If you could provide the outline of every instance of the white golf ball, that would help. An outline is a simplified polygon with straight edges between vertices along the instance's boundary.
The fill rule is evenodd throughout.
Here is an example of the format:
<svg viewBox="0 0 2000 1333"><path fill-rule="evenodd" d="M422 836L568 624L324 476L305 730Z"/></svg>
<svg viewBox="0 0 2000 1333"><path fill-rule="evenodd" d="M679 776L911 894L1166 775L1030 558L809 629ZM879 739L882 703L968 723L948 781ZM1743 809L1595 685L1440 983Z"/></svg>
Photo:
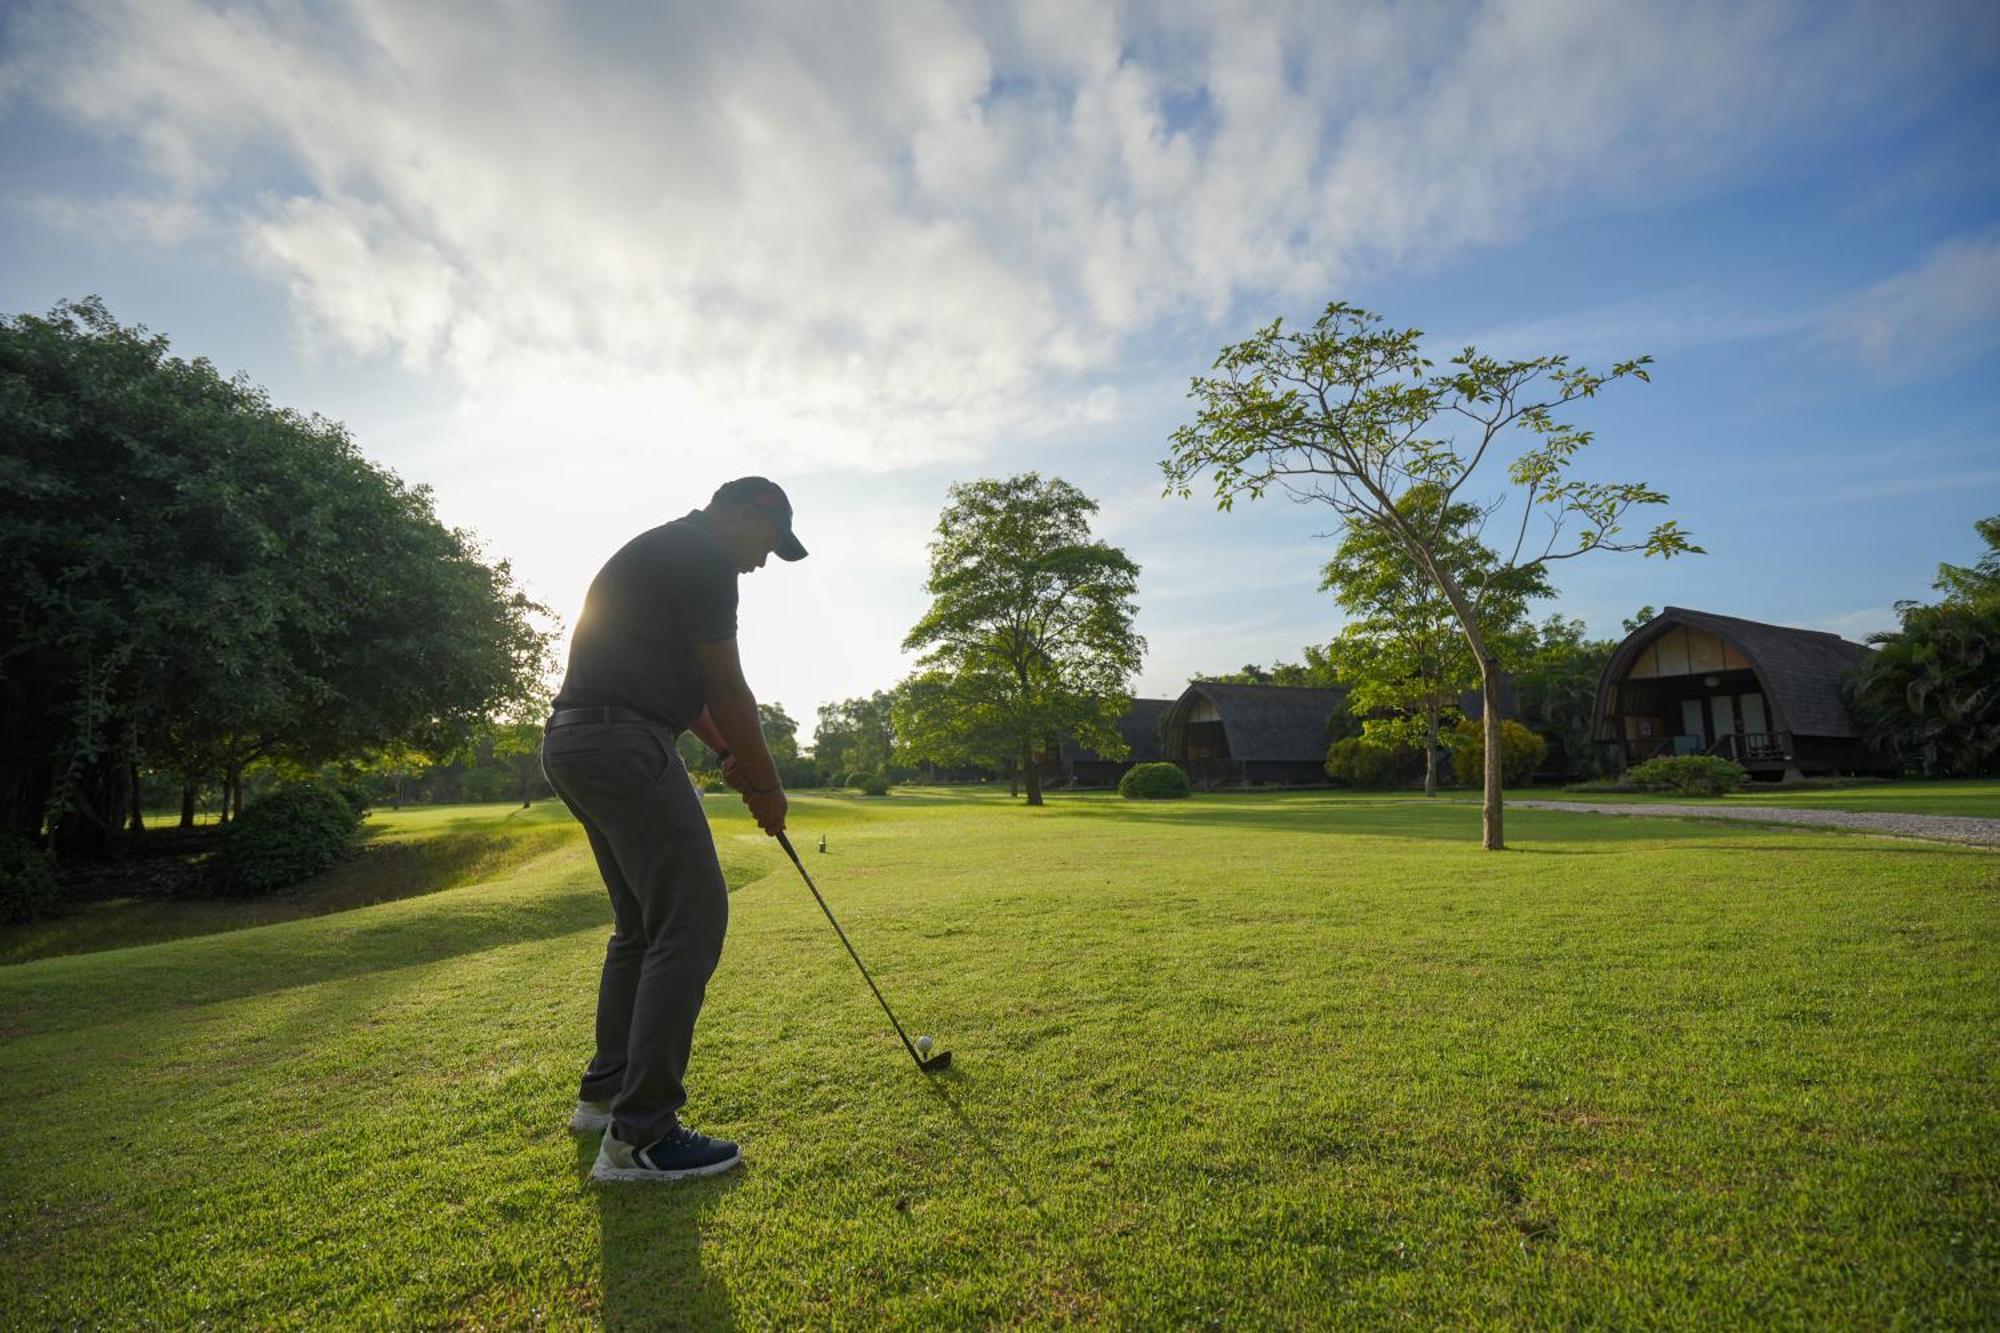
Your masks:
<svg viewBox="0 0 2000 1333"><path fill-rule="evenodd" d="M916 1040L916 1047L920 1054L928 1055L933 1046L933 1039L928 1035L920 1035Z"/></svg>

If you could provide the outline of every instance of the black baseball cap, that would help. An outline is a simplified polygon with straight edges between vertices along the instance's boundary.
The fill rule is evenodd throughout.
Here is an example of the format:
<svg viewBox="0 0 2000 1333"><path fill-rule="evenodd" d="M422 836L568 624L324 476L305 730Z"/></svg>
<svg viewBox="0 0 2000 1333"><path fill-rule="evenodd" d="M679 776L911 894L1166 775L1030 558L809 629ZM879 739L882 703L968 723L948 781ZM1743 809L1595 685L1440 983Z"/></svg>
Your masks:
<svg viewBox="0 0 2000 1333"><path fill-rule="evenodd" d="M770 514L777 520L782 535L772 550L780 559L790 562L805 558L808 553L792 531L792 507L784 491L775 483L764 477L748 476L725 482L713 495L710 505L732 504L753 506Z"/></svg>

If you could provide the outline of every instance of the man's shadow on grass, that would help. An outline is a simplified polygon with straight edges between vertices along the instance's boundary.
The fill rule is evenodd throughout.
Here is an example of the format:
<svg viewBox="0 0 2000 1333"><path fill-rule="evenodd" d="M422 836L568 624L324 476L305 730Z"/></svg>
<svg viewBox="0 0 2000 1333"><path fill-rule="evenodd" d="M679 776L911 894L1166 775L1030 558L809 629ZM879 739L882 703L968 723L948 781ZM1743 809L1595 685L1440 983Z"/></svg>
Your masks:
<svg viewBox="0 0 2000 1333"><path fill-rule="evenodd" d="M730 1329L736 1326L727 1285L704 1267L700 1252L704 1221L726 1193L737 1186L747 1165L712 1177L665 1184L642 1182L608 1184L591 1181L588 1176L598 1150L598 1138L594 1134L578 1139L578 1172L583 1188L593 1193L600 1218L602 1270L602 1321L607 1328L664 1329Z"/></svg>

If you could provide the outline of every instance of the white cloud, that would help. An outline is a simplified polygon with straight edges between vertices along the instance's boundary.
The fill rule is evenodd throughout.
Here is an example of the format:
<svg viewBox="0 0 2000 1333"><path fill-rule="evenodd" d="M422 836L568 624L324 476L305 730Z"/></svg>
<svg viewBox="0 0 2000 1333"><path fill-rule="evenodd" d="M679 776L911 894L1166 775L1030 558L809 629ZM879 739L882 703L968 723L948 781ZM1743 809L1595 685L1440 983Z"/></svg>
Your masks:
<svg viewBox="0 0 2000 1333"><path fill-rule="evenodd" d="M1900 621L1893 607L1883 606L1827 614L1806 620L1801 627L1827 631L1853 642L1865 642L1870 634L1899 628Z"/></svg>
<svg viewBox="0 0 2000 1333"><path fill-rule="evenodd" d="M1597 366L1641 354L1659 355L1679 349L1798 334L1817 325L1825 316L1817 310L1779 311L1747 308L1715 291L1659 291L1609 304L1487 329L1467 335L1450 335L1433 340L1433 346L1455 350L1469 343L1490 354L1528 357L1561 353Z"/></svg>
<svg viewBox="0 0 2000 1333"><path fill-rule="evenodd" d="M1821 336L1883 377L1902 379L1956 368L2000 344L2000 232L1956 238L1933 249L1920 265L1877 284L1832 313Z"/></svg>
<svg viewBox="0 0 2000 1333"><path fill-rule="evenodd" d="M901 634L921 608L922 553L947 480L973 466L1058 468L1107 501L1099 529L1140 558L1154 671L1168 684L1181 672L1285 656L1324 636L1331 606L1311 590L1317 516L1274 505L1255 530L1159 497L1151 460L1129 468L1129 441L1162 438L1188 372L1167 337L1208 349L1279 307L1307 310L1371 273L1502 244L1545 223L1687 195L1894 106L1922 71L1993 41L1976 3L1931 22L1823 0L1613 6L1593 0L1469 0L1412 7L1381 0L949 5L936 0L586 6L353 0L16 0L0 48L0 113L25 104L113 145L136 169L97 196L9 198L46 225L238 253L285 293L310 347L399 363L451 387L451 400L363 440L410 477L435 483L452 520L476 526L572 622L590 573L617 542L730 475L763 470L793 485L814 560L750 581L745 651L794 711L893 679ZM1584 312L1583 334L1620 352L1771 331L1772 316L1715 301L1669 319L1625 305ZM1244 584L1243 568L1302 570L1299 589ZM1530 350L1588 351L1529 326Z"/></svg>
<svg viewBox="0 0 2000 1333"><path fill-rule="evenodd" d="M112 194L91 198L37 192L15 197L14 205L52 231L108 234L137 241L150 247L171 249L211 230L213 224L194 200L178 194Z"/></svg>
<svg viewBox="0 0 2000 1333"><path fill-rule="evenodd" d="M572 22L543 7L361 1L329 10L179 0L89 0L23 11L0 84L122 144L170 197L229 226L250 257L283 282L314 341L449 371L463 388L467 427L504 452L544 448L553 428L608 449L657 452L663 431L767 465L872 469L963 457L1004 436L1056 429L1110 410L1092 381L1133 337L1167 317L1222 318L1243 301L1320 300L1358 270L1490 243L1574 208L1603 207L1731 170L1763 145L1942 48L1948 34L1860 10L1826 16L1821 5L1614 7L1579 1L1400 8L1380 3L1085 8L1045 2L966 9L923 1L675 7Z"/></svg>

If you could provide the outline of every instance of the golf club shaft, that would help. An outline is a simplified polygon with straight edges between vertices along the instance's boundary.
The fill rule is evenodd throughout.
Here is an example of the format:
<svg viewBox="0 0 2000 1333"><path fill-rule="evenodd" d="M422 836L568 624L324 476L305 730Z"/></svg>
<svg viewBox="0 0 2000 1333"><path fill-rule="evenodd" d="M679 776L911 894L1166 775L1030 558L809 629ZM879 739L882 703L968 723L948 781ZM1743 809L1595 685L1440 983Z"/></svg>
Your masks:
<svg viewBox="0 0 2000 1333"><path fill-rule="evenodd" d="M925 1061L908 1038L889 1005L810 876L785 833L781 830L776 836L779 843L798 869L803 879L887 1015L901 1040L920 1069Z"/></svg>

